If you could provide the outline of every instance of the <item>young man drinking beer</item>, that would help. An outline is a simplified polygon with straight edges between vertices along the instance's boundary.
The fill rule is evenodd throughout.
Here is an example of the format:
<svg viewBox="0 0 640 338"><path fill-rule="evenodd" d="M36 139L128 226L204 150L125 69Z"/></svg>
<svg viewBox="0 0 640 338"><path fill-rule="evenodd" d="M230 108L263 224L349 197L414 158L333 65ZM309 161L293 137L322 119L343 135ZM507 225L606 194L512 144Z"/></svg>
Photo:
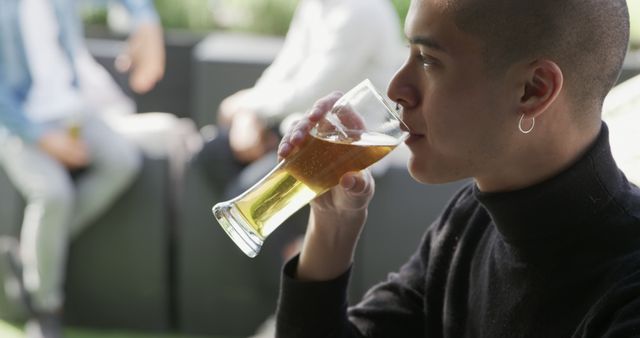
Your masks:
<svg viewBox="0 0 640 338"><path fill-rule="evenodd" d="M277 337L636 337L640 336L640 190L628 182L611 157L607 126L601 122L602 101L617 79L627 49L629 26L625 0L413 0L407 17L405 31L410 44L408 58L391 83L388 96L404 108L403 117L412 134L406 142L411 151L408 167L416 182L439 183L471 177L475 180L456 194L437 220L425 220L425 235L413 256L384 282L371 289L357 305L347 307L346 292L355 247L367 217L367 206L374 193L374 182L368 171L344 174L338 186L314 200L302 252L285 266L277 319ZM306 136L310 126L331 107L340 94L333 94L317 102L311 113L283 138L278 154L288 157ZM389 231L401 231L402 224L389 224Z"/></svg>

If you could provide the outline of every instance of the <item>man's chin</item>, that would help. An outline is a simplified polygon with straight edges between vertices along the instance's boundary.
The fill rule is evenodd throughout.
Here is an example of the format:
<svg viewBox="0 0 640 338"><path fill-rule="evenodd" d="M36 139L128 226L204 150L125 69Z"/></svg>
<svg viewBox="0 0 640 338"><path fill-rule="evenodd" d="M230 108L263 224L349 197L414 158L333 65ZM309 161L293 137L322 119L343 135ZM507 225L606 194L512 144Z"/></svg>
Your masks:
<svg viewBox="0 0 640 338"><path fill-rule="evenodd" d="M423 184L444 184L453 182L467 178L459 175L455 175L452 171L443 169L435 168L427 168L413 161L413 158L409 160L408 166L408 170L411 177L416 181Z"/></svg>

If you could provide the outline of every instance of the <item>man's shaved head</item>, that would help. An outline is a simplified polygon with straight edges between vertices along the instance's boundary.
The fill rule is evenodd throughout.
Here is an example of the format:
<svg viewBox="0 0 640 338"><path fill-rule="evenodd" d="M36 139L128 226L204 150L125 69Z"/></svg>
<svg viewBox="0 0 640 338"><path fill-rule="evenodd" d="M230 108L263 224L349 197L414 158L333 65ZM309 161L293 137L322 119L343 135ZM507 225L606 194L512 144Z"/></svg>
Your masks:
<svg viewBox="0 0 640 338"><path fill-rule="evenodd" d="M484 45L485 62L490 73L499 73L515 62L547 58L557 63L564 75L564 85L579 110L600 105L617 80L627 49L629 34L629 20L626 0L459 0L449 2L449 7L453 12L457 25L462 31L480 38Z"/></svg>

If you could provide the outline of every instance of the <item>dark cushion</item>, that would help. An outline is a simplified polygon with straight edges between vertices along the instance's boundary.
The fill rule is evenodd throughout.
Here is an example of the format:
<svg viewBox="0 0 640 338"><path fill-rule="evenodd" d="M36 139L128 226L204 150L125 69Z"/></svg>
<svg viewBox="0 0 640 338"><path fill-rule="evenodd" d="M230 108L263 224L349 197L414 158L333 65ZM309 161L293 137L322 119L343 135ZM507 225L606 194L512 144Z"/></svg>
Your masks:
<svg viewBox="0 0 640 338"><path fill-rule="evenodd" d="M71 325L160 331L169 328L169 271L168 258L170 209L169 204L169 170L167 161L146 158L140 175L134 183L112 207L83 233L70 247L66 286L65 321ZM25 203L4 173L0 171L0 234L18 236ZM7 319L20 319L6 301L3 288L0 288L0 317Z"/></svg>

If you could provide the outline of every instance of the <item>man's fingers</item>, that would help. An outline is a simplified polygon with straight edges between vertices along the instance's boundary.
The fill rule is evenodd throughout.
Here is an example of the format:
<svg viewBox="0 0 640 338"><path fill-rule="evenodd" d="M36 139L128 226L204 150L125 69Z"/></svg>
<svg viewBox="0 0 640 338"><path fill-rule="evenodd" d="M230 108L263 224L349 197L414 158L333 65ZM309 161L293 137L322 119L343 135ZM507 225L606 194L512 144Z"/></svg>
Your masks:
<svg viewBox="0 0 640 338"><path fill-rule="evenodd" d="M341 178L340 183L341 186L350 193L356 195L370 195L374 187L373 180L368 170L364 170L359 172L351 172L347 173Z"/></svg>
<svg viewBox="0 0 640 338"><path fill-rule="evenodd" d="M143 94L151 90L155 86L157 82L161 80L164 74L164 69L161 64L151 62L153 59L148 57L143 60L136 61L133 65L132 71L130 79L130 84L133 90L138 93ZM146 59L147 63L143 63Z"/></svg>
<svg viewBox="0 0 640 338"><path fill-rule="evenodd" d="M307 116L298 121L292 129L287 132L283 137L278 148L278 156L282 158L286 157L298 146L302 143L308 134L311 129L312 125Z"/></svg>
<svg viewBox="0 0 640 338"><path fill-rule="evenodd" d="M166 58L161 26L153 24L143 24L129 37L127 50L120 56L116 60L116 68L122 72L130 72L130 79L129 83L132 89L138 93L143 94L151 90L163 77Z"/></svg>
<svg viewBox="0 0 640 338"><path fill-rule="evenodd" d="M278 147L278 151L277 152L280 159L282 159L290 155L296 147L300 146L306 138L310 131L317 122L322 119L325 114L332 108L335 103L343 94L339 92L333 92L317 101L306 116L298 121L283 137Z"/></svg>
<svg viewBox="0 0 640 338"><path fill-rule="evenodd" d="M281 160L285 158L291 153L292 149L291 145L290 144L286 142L282 142L279 146L277 152L279 160Z"/></svg>
<svg viewBox="0 0 640 338"><path fill-rule="evenodd" d="M342 108L341 113L339 116L340 120L344 126L351 130L365 130L366 125L364 119L356 112L349 106Z"/></svg>
<svg viewBox="0 0 640 338"><path fill-rule="evenodd" d="M340 92L336 91L322 98L316 102L310 111L308 115L309 120L314 123L320 120L333 106L343 94Z"/></svg>

